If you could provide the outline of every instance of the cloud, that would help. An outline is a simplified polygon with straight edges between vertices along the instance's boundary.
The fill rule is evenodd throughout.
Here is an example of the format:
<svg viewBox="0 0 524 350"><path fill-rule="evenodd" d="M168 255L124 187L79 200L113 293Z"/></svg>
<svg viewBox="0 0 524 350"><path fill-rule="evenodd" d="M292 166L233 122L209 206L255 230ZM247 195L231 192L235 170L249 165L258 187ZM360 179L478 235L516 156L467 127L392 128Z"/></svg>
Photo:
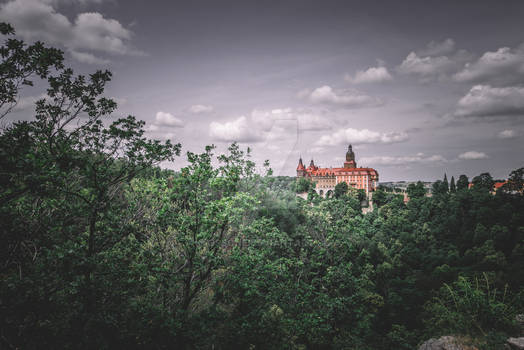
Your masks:
<svg viewBox="0 0 524 350"><path fill-rule="evenodd" d="M105 0L41 0L41 1L49 4L58 5L64 4L69 5L86 5L90 3L100 4Z"/></svg>
<svg viewBox="0 0 524 350"><path fill-rule="evenodd" d="M507 130L500 131L497 135L498 138L503 139L510 139L515 138L517 137L517 133L513 130L509 129L505 129Z"/></svg>
<svg viewBox="0 0 524 350"><path fill-rule="evenodd" d="M426 79L442 76L454 70L456 66L456 63L446 56L441 56L433 57L429 56L423 57L418 56L415 52L411 52L404 60L398 68L398 72L404 74L411 74L419 76Z"/></svg>
<svg viewBox="0 0 524 350"><path fill-rule="evenodd" d="M360 164L364 164L390 166L401 165L420 164L443 163L447 162L447 159L440 155L425 156L422 154L418 154L414 156L382 156L364 157L358 160Z"/></svg>
<svg viewBox="0 0 524 350"><path fill-rule="evenodd" d="M458 158L464 160L470 160L487 159L488 157L485 153L481 152L473 151L467 151L469 152L465 152L459 155Z"/></svg>
<svg viewBox="0 0 524 350"><path fill-rule="evenodd" d="M305 96L312 102L316 103L350 108L363 107L373 107L383 105L383 101L378 98L375 98L354 90L345 90L335 91L329 86L326 85L315 89L309 93L304 90L298 94L301 96Z"/></svg>
<svg viewBox="0 0 524 350"><path fill-rule="evenodd" d="M472 63L467 63L464 68L453 76L454 80L461 82L488 82L492 84L498 83L503 84L511 84L524 81L524 46L514 50L508 47L503 47L494 52L486 52L476 61Z"/></svg>
<svg viewBox="0 0 524 350"><path fill-rule="evenodd" d="M237 119L233 121L224 123L215 122L211 122L209 126L209 135L214 139L218 141L231 142L237 141L238 142L258 142L263 140L263 137L261 133L251 127L250 126L246 117L242 116Z"/></svg>
<svg viewBox="0 0 524 350"><path fill-rule="evenodd" d="M331 122L326 118L317 114L308 111L296 110L289 108L277 108L269 110L254 109L249 117L241 116L236 119L222 123L220 122L211 122L209 126L209 135L214 139L218 141L230 142L234 141L243 142L258 142L263 141L275 143L286 139L295 139L297 131L315 131L331 129Z"/></svg>
<svg viewBox="0 0 524 350"><path fill-rule="evenodd" d="M492 116L524 116L524 87L520 87L516 86L499 88L488 85L474 85L466 95L459 100L457 109L454 116L464 117L473 116L481 117Z"/></svg>
<svg viewBox="0 0 524 350"><path fill-rule="evenodd" d="M160 111L156 113L154 124L154 125L158 127L158 126L171 127L182 127L184 126L184 122L178 118L169 113L168 113Z"/></svg>
<svg viewBox="0 0 524 350"><path fill-rule="evenodd" d="M101 14L96 12L82 13L78 14L73 22L63 15L57 12L53 6L54 2L50 1L46 2L35 0L12 0L0 6L0 20L7 21L13 25L18 35L29 41L36 40L42 40L48 43L62 45L71 53L73 57L87 63L102 60L85 51L95 51L115 55L139 55L144 54L133 48L130 43L132 36L132 32L122 26L117 20L104 18Z"/></svg>
<svg viewBox="0 0 524 350"><path fill-rule="evenodd" d="M419 76L420 80L424 82L430 81L436 79L441 80L446 79L463 67L464 63L471 59L472 55L465 50L455 50L455 43L451 37L441 42L431 41L424 49L410 52L396 70L402 74Z"/></svg>
<svg viewBox="0 0 524 350"><path fill-rule="evenodd" d="M420 56L439 56L448 54L454 51L455 47L455 43L453 39L449 38L441 42L436 41L432 41L427 44L426 48L418 51L417 54Z"/></svg>
<svg viewBox="0 0 524 350"><path fill-rule="evenodd" d="M212 111L215 109L211 106L209 106L197 104L198 105L192 105L189 109L190 112L196 114L213 112Z"/></svg>
<svg viewBox="0 0 524 350"><path fill-rule="evenodd" d="M89 53L74 51L75 50L71 51L70 52L72 57L78 61L82 63L90 64L95 65L105 65L109 63L110 63L110 61L106 59L99 58Z"/></svg>
<svg viewBox="0 0 524 350"><path fill-rule="evenodd" d="M296 117L293 113L292 108L285 108L281 109L265 110L254 109L251 114L251 118L252 122L256 125L257 129L266 132L270 131L274 125L276 120L296 120Z"/></svg>
<svg viewBox="0 0 524 350"><path fill-rule="evenodd" d="M331 129L331 122L326 118L315 113L307 111L296 111L290 108L279 108L281 109L265 110L254 109L251 114L251 119L258 128L263 131L270 131L274 126L276 121L297 121L297 129L303 131L314 131L327 130Z"/></svg>
<svg viewBox="0 0 524 350"><path fill-rule="evenodd" d="M349 75L345 75L345 80L354 84L371 83L377 83L389 81L393 80L393 78L386 67L371 67L364 71L357 71L354 78Z"/></svg>
<svg viewBox="0 0 524 350"><path fill-rule="evenodd" d="M396 132L382 133L365 129L360 130L351 128L339 130L330 135L324 135L314 144L318 146L329 146L340 145L349 143L356 144L366 144L381 143L386 144L403 142L409 139L408 135L403 132Z"/></svg>

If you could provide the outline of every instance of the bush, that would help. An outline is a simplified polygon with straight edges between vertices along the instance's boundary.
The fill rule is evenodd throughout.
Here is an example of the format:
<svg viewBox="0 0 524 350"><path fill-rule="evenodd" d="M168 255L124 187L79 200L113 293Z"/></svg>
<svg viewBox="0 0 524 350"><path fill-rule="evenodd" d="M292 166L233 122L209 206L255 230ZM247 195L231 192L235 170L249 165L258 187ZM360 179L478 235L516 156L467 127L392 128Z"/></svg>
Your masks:
<svg viewBox="0 0 524 350"><path fill-rule="evenodd" d="M425 320L428 336L443 335L465 335L473 337L475 344L484 348L489 349L499 345L502 340L516 331L515 316L519 311L514 307L519 298L515 297L510 297L507 285L501 290L496 289L490 282L486 274L481 278L473 278L459 277L457 281L450 285L446 284L441 288L436 297L425 305L425 309L429 317Z"/></svg>

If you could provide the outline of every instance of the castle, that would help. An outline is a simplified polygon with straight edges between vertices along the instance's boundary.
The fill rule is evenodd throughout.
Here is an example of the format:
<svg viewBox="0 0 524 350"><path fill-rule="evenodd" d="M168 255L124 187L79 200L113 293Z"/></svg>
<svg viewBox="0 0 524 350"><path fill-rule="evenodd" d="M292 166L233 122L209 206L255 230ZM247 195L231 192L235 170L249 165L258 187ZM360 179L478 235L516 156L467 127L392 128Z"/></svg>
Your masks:
<svg viewBox="0 0 524 350"><path fill-rule="evenodd" d="M379 178L378 172L372 168L358 168L355 159L355 155L352 149L352 145L349 145L346 155L346 160L342 168L320 168L315 165L312 159L309 166L306 169L300 157L297 169L297 178L307 178L316 183L315 191L322 196L326 195L330 191L334 191L335 186L339 183L346 182L351 187L364 190L367 196L371 192L375 191L377 187Z"/></svg>

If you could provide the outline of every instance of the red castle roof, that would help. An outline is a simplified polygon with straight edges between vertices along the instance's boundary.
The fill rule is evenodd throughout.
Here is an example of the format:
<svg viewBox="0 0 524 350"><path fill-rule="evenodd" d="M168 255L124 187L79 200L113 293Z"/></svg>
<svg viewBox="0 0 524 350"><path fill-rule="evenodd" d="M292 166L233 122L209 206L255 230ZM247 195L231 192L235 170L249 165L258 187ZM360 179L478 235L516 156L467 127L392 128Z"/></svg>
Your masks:
<svg viewBox="0 0 524 350"><path fill-rule="evenodd" d="M317 168L311 171L309 167L306 172L316 176L331 176L351 174L357 175L362 174L362 175L367 174L375 175L377 173L375 169L371 168Z"/></svg>

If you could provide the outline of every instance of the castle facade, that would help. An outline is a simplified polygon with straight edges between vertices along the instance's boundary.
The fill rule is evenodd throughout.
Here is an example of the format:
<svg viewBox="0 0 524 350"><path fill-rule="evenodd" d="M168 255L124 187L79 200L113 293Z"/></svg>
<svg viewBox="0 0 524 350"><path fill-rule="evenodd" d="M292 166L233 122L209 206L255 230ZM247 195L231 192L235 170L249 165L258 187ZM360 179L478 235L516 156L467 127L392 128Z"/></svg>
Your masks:
<svg viewBox="0 0 524 350"><path fill-rule="evenodd" d="M330 191L334 191L335 186L341 182L346 182L351 187L364 190L368 196L370 192L375 191L378 185L379 177L378 172L372 168L358 168L355 159L355 155L350 144L343 167L337 168L321 168L316 166L312 159L307 169L303 164L301 157L297 167L297 178L306 178L316 183L315 191L323 197Z"/></svg>

